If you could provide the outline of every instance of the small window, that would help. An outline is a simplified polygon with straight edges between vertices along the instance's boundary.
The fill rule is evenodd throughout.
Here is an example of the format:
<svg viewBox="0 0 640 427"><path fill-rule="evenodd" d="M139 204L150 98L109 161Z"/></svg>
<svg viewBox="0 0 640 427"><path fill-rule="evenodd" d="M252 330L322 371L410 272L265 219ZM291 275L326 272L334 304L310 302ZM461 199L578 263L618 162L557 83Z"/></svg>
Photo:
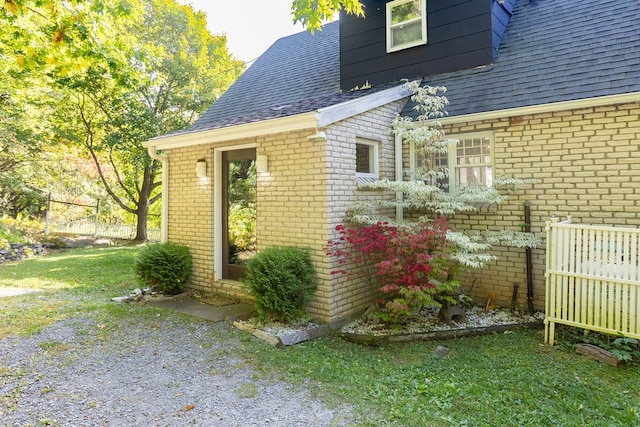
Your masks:
<svg viewBox="0 0 640 427"><path fill-rule="evenodd" d="M387 52L391 52L425 44L427 40L426 29L426 9L425 4L426 0L397 0L387 3L386 15L387 21Z"/></svg>
<svg viewBox="0 0 640 427"><path fill-rule="evenodd" d="M491 138L483 137L472 138L460 139L456 147L456 157L455 176L456 184L462 186L472 184L478 184L492 186L491 147Z"/></svg>
<svg viewBox="0 0 640 427"><path fill-rule="evenodd" d="M448 169L447 177L435 179L433 184L445 190L462 186L477 184L491 186L493 181L492 135L484 133L482 134L460 135L454 135L450 138L458 140L457 144L451 144L447 153L434 153L430 159L426 159L420 154L416 154L416 166L423 167L429 164L436 169Z"/></svg>
<svg viewBox="0 0 640 427"><path fill-rule="evenodd" d="M364 178L378 178L378 142L359 139L356 142L356 176Z"/></svg>

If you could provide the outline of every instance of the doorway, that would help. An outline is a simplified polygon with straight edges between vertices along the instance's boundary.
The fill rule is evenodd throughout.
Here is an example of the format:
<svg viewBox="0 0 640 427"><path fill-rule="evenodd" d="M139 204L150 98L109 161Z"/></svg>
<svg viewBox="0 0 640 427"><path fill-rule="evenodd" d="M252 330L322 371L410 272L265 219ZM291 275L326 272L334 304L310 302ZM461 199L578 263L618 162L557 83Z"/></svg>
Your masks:
<svg viewBox="0 0 640 427"><path fill-rule="evenodd" d="M257 178L255 161L256 157L256 148L248 148L239 150L226 151L222 153L222 255L222 279L240 280L246 276L246 263L256 252L256 202Z"/></svg>

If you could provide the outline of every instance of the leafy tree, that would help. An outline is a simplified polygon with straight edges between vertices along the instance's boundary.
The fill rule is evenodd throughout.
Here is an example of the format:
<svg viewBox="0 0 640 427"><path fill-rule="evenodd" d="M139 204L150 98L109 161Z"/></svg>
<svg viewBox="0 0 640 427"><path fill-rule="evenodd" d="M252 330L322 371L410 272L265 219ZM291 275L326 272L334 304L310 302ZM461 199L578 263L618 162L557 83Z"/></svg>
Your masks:
<svg viewBox="0 0 640 427"><path fill-rule="evenodd" d="M332 20L336 13L343 9L348 13L360 16L364 16L362 4L357 0L293 0L292 7L293 21L302 23L312 33L322 28L322 23L326 21Z"/></svg>
<svg viewBox="0 0 640 427"><path fill-rule="evenodd" d="M3 54L11 59L7 71L13 78L21 79L38 74L51 81L49 99L52 110L50 125L57 145L83 147L95 165L95 170L106 191L121 208L137 218L137 239L146 240L146 225L149 208L160 196L159 163L148 156L140 143L153 137L187 127L202 112L232 83L243 70L244 64L232 58L226 50L226 36L213 36L207 31L204 13L194 13L190 6L180 6L172 0L113 0L60 2L55 0L26 1L5 1L0 21L13 30L0 38L3 42Z"/></svg>
<svg viewBox="0 0 640 427"><path fill-rule="evenodd" d="M439 120L447 113L443 110L449 102L443 94L447 89L440 87L421 87L418 82L406 83L413 91L412 99L416 104L416 109L419 113L417 118L397 116L393 124L393 133L402 139L404 144L413 143L417 151L425 161L422 166L413 171L405 171L409 179L404 181L381 180L361 185L362 189L387 191L393 194L403 194L402 198L379 198L373 201L353 205L348 212L348 219L354 223L369 224L381 221L395 225L414 226L415 222L403 221L399 224L388 213L398 207L418 213L417 223L429 223L440 217L446 217L461 213L476 212L479 205L503 203L517 187L531 182L508 177L496 177L492 185L470 184L452 188L442 184L442 179L447 177L447 168L439 166L436 160L439 154L447 152L448 146L457 141L446 138ZM449 229L446 237L455 243L458 249L454 257L461 263L470 268L478 268L495 258L488 253L492 244L503 244L514 247L537 247L541 241L532 233L508 230L478 232L469 230L460 230L456 231Z"/></svg>
<svg viewBox="0 0 640 427"><path fill-rule="evenodd" d="M384 296L387 320L398 322L417 308L448 296L442 295L459 285L453 277L464 268L469 269L481 267L495 258L489 252L492 244L502 244L514 247L535 247L541 243L532 233L508 230L482 232L467 230L454 230L448 226L447 217L460 213L476 212L478 204L498 204L505 201L510 193L527 181L503 177L494 180L493 185L469 184L451 188L445 184L448 173L446 166L440 166L438 159L448 152L449 146L458 142L446 138L439 119L447 113L443 110L449 102L443 94L446 89L441 87L421 87L419 82L406 83L413 91L412 99L419 114L416 118L398 116L393 123L392 132L406 144L413 144L424 164L412 171L406 171L408 179L404 181L381 180L360 185L360 189L386 191L390 197L381 197L352 205L348 211L346 224L335 227L339 237L329 242L328 255L335 258L339 267L334 273L351 275L353 271L365 275L370 283L377 285ZM395 217L397 207L413 218L398 221Z"/></svg>

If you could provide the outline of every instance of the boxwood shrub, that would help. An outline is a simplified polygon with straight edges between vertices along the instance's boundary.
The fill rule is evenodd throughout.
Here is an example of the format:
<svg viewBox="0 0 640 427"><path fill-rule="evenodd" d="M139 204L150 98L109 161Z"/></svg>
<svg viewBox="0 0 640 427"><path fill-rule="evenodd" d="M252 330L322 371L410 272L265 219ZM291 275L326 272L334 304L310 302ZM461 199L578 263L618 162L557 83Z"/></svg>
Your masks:
<svg viewBox="0 0 640 427"><path fill-rule="evenodd" d="M312 262L310 250L296 247L289 246L287 247L270 247L260 252L247 262L247 273L244 283L248 286L250 294L255 298L255 307L260 321L271 321L294 322L307 316L305 307L312 299L318 284L317 274Z"/></svg>
<svg viewBox="0 0 640 427"><path fill-rule="evenodd" d="M158 292L169 295L174 295L183 292L188 284L191 276L192 259L188 247L171 243L155 243L143 247L140 251L134 263L134 269L139 281L142 286L149 287Z"/></svg>

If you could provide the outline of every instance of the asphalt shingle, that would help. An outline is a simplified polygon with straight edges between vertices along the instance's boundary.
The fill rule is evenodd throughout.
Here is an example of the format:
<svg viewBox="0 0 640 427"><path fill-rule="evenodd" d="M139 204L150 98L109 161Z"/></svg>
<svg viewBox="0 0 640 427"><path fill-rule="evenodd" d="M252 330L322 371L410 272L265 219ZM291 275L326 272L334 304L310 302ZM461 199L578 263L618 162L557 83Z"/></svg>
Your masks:
<svg viewBox="0 0 640 427"><path fill-rule="evenodd" d="M518 0L494 64L478 69L468 70L425 78L424 84L448 87L447 96L450 102L448 109L449 116L455 116L619 94L640 92L640 9L636 1L609 0L554 1L548 0ZM403 114L414 115L412 104L408 103Z"/></svg>
<svg viewBox="0 0 640 427"><path fill-rule="evenodd" d="M320 108L315 102L339 93L339 26L337 21L324 26L323 30L315 33L303 32L279 39L253 64L238 79L194 124L188 131L192 132L212 129L291 115L311 111L315 108ZM319 105L326 106L322 101Z"/></svg>
<svg viewBox="0 0 640 427"><path fill-rule="evenodd" d="M517 0L494 63L484 67L427 77L424 84L447 86L450 104L448 110L450 116L462 115L618 94L640 92L640 9L636 1L608 0L554 1L550 0ZM179 133L197 132L304 113L366 95L378 89L340 93L339 22L326 24L322 31L312 35L306 31L277 40L188 130ZM414 115L412 105L408 102L403 114Z"/></svg>

